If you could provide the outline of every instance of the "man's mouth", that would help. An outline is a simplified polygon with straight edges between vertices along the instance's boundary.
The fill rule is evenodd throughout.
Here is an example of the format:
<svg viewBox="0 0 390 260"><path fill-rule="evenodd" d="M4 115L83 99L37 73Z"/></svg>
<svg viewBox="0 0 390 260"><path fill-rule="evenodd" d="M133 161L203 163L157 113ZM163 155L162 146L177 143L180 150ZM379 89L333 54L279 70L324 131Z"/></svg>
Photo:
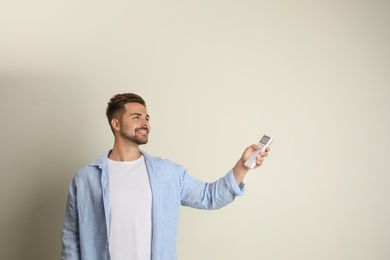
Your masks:
<svg viewBox="0 0 390 260"><path fill-rule="evenodd" d="M148 134L149 132L150 131L146 128L140 128L136 129L136 132L143 134Z"/></svg>

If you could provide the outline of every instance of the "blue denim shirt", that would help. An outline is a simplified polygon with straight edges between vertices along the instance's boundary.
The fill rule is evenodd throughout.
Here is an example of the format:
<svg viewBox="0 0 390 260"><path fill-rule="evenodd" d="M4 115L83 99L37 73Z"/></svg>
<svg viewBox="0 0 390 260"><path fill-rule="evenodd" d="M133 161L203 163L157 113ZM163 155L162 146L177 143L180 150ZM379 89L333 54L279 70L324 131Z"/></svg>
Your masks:
<svg viewBox="0 0 390 260"><path fill-rule="evenodd" d="M152 260L176 260L176 240L180 205L203 209L218 209L232 202L236 196L244 194L244 184L238 186L231 170L223 177L212 183L201 182L189 176L186 169L172 161L151 156L141 150L144 157L149 177L152 193ZM109 228L109 195L108 152L94 162L78 171L71 181L68 196L62 238L62 260L110 260L108 240Z"/></svg>

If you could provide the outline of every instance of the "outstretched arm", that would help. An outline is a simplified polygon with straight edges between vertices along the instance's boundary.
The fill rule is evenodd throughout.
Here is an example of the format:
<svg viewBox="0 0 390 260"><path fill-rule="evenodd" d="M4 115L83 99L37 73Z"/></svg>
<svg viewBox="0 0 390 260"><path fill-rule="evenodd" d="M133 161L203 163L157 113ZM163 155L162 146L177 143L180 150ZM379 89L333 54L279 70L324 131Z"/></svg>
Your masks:
<svg viewBox="0 0 390 260"><path fill-rule="evenodd" d="M242 182L249 168L244 165L245 161L247 160L254 150L260 149L260 147L256 145L251 146L246 148L243 154L234 167L223 177L212 183L207 183L193 178L188 175L186 170L181 177L182 190L181 197L181 205L188 206L195 208L206 209L218 209L232 202L236 196L241 196L244 190L244 185ZM262 163L270 150L268 147L266 151L261 153L256 159L256 166L253 168L258 168Z"/></svg>

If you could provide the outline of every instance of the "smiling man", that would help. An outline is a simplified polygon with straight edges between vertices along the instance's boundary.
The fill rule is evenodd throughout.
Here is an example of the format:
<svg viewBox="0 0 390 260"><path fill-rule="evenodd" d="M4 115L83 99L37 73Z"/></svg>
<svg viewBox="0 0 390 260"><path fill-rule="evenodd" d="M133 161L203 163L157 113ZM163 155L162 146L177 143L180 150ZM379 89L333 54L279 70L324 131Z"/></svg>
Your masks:
<svg viewBox="0 0 390 260"><path fill-rule="evenodd" d="M151 156L138 147L147 143L149 134L151 129L145 101L138 95L131 93L117 94L109 101L106 112L107 118L114 136L114 143L113 148L95 161L78 171L71 181L68 197L62 239L62 260L176 260L176 239L180 205L203 209L218 209L232 202L236 196L242 195L244 188L243 179L249 169L243 164L253 151L260 148L256 145L252 145L246 148L241 157L232 169L219 179L212 183L202 182L190 176L185 168L169 160ZM257 168L261 165L264 159L268 154L269 148L264 152L260 153L256 160Z"/></svg>

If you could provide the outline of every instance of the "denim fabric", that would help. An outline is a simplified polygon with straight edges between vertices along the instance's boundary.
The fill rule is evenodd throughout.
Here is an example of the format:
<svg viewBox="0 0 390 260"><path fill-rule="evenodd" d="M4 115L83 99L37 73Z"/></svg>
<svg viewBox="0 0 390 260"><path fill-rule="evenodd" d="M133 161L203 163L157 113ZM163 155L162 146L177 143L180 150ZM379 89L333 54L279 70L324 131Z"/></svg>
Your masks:
<svg viewBox="0 0 390 260"><path fill-rule="evenodd" d="M244 184L238 186L235 181L232 169L223 177L212 183L205 183L189 176L186 169L172 161L151 156L141 150L144 156L150 182L152 193L152 260L176 260L176 240L180 205L203 209L218 209L232 202L236 196L242 195L244 191ZM78 171L71 181L68 196L62 238L62 260L110 260L108 241L109 227L109 179L107 159L109 151L94 162Z"/></svg>

